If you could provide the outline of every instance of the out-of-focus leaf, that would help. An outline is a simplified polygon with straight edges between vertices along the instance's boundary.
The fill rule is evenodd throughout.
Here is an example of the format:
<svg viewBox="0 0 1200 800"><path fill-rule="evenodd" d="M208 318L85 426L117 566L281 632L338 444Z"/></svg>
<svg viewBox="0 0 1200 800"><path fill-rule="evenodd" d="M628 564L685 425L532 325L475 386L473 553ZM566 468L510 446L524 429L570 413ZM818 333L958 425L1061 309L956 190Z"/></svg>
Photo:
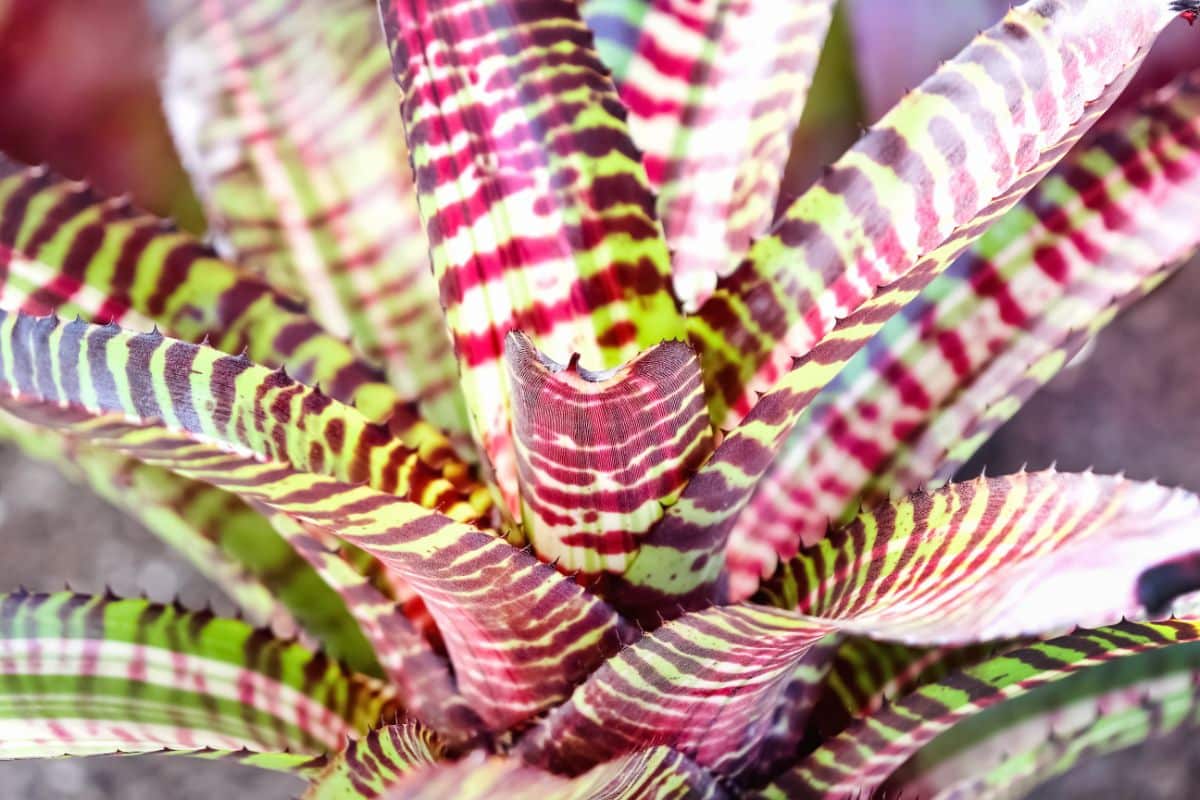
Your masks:
<svg viewBox="0 0 1200 800"><path fill-rule="evenodd" d="M461 0L402 2L380 1L402 99L401 110L415 169L419 204L430 243L434 270L457 353L474 433L513 518L520 516L515 456L509 423L511 403L502 360L506 334L515 329L528 334L540 350L562 364L578 353L584 366L603 370L631 360L639 351L685 333L671 290L669 259L639 156L626 131L623 109L572 0L530 3L513 0Z"/></svg>
<svg viewBox="0 0 1200 800"><path fill-rule="evenodd" d="M185 557L197 570L221 587L238 605L240 611L254 624L277 626L297 623L320 642L325 652L363 673L381 675L379 662L343 604L307 563L279 536L266 519L234 495L104 449L95 447L4 414L0 419L0 437L17 443L26 453L53 464L72 481L86 485L111 504L135 517Z"/></svg>
<svg viewBox="0 0 1200 800"><path fill-rule="evenodd" d="M980 240L976 247L885 326L816 397L732 529L728 550L732 598L747 597L782 557L789 558L798 546L815 542L860 499L867 502L920 488L932 479L944 481L1006 419L1122 307L1162 280L1200 240L1200 228L1189 223L1200 200L1200 74L1191 75L1165 90L1130 116L1119 117L1053 172Z"/></svg>
<svg viewBox="0 0 1200 800"><path fill-rule="evenodd" d="M420 594L438 625L468 703L490 728L503 729L561 700L606 655L636 635L602 602L530 555L496 537L435 511L438 479L427 480L400 443L368 433L374 429L352 409L247 360L153 334L129 334L119 329L0 313L0 384L5 408L151 463L236 493L253 505L291 516L323 537L343 539L372 555ZM347 460L345 450L361 439L360 458ZM398 494L372 489L381 479ZM401 499L406 496L425 499L427 507Z"/></svg>
<svg viewBox="0 0 1200 800"><path fill-rule="evenodd" d="M751 412L728 436L646 541L648 546L668 546L686 552L692 568L661 597L692 608L722 597L724 552L731 526L807 405L875 333L1051 168L1119 93L1172 13L1156 0L1039 0L1011 10L1003 22L985 33L904 100L787 211L689 323L692 340L700 352L714 415L724 426Z"/></svg>
<svg viewBox="0 0 1200 800"><path fill-rule="evenodd" d="M201 197L220 251L308 301L313 316L330 331L351 337L370 359L386 364L388 378L405 399L418 399L426 417L446 430L465 434L467 429L453 353L445 327L420 223L388 56L374 8L360 0L315 0L298 4L281 0L171 0L158 4L166 29L162 93L177 145Z"/></svg>
<svg viewBox="0 0 1200 800"><path fill-rule="evenodd" d="M88 597L64 592L55 594L0 594L0 758L170 751L249 751L274 755L255 764L301 770L312 757L340 747L346 736L365 732L395 701L382 683L353 674L317 654L244 623L139 600Z"/></svg>

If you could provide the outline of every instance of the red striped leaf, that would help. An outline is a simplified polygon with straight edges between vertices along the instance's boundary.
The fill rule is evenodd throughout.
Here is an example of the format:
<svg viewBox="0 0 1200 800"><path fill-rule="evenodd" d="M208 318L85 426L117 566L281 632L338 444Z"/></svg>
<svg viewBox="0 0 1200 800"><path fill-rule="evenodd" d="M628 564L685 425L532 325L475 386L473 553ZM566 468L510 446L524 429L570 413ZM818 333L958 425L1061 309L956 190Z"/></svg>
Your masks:
<svg viewBox="0 0 1200 800"><path fill-rule="evenodd" d="M415 169L419 203L446 314L453 335L475 435L514 518L520 515L515 459L509 426L510 404L502 361L505 336L513 329L524 331L550 357L565 364L576 352L590 368L608 368L632 359L639 351L668 338L683 338L683 324L670 291L668 257L638 154L627 135L615 89L591 46L591 38L571 0L525 3L512 0L382 0L381 7L403 100L401 108Z"/></svg>

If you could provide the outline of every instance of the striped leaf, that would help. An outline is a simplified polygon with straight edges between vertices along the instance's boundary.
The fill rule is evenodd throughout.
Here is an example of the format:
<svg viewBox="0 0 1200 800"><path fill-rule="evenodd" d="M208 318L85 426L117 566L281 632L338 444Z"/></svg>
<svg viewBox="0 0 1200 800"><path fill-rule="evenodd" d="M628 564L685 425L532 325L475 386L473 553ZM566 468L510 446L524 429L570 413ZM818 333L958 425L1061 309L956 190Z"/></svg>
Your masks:
<svg viewBox="0 0 1200 800"><path fill-rule="evenodd" d="M354 566L342 551L326 544L330 538L325 530L283 513L271 513L272 524L289 546L312 567L327 590L332 589L345 603L354 628L361 630L388 679L405 701L411 713L445 736L450 743L459 744L475 738L482 726L479 718L458 692L445 660L432 648L426 634L405 613L404 604L380 588Z"/></svg>
<svg viewBox="0 0 1200 800"><path fill-rule="evenodd" d="M854 522L792 558L764 587L764 596L776 604L822 619L837 620L841 630L916 644L956 644L1045 632L1076 624L1100 624L1126 616L1164 612L1174 597L1195 589L1191 565L1200 562L1200 498L1183 491L1111 477L1042 472L953 484L928 494L916 494L860 514Z"/></svg>
<svg viewBox="0 0 1200 800"><path fill-rule="evenodd" d="M349 742L344 750L326 766L314 780L303 800L360 800L386 796L406 775L435 763L442 758L444 747L433 732L418 723L406 722L373 730L360 740Z"/></svg>
<svg viewBox="0 0 1200 800"><path fill-rule="evenodd" d="M614 77L621 99L629 111L628 123L635 142L644 152L647 175L659 195L660 214L673 255L674 287L686 306L695 308L712 292L718 276L729 274L745 254L752 238L767 231L795 130L834 6L833 0L801 0L780 5L733 0L698 3L679 0L641 0L619 3L591 0L583 6L584 18L597 34L597 49L617 73Z"/></svg>
<svg viewBox="0 0 1200 800"><path fill-rule="evenodd" d="M667 342L652 348L617 370L598 373L580 368L576 360L562 366L541 355L526 336L515 332L508 337L506 359L513 400L513 435L521 483L524 528L538 554L568 571L621 573L638 554L638 541L663 514L663 506L673 501L712 449L713 441L698 363L692 349L682 342Z"/></svg>
<svg viewBox="0 0 1200 800"><path fill-rule="evenodd" d="M396 406L396 393L383 383L382 374L361 359L349 345L320 328L291 297L278 292L252 275L219 260L209 248L157 218L134 209L124 198L104 199L84 183L64 180L41 167L26 168L0 156L0 279L0 307L39 316L56 313L148 332L156 325L176 337L197 343L203 341L230 354L243 353L258 363L287 368L299 381L320 385L336 399L354 403L373 419L387 419Z"/></svg>
<svg viewBox="0 0 1200 800"><path fill-rule="evenodd" d="M65 592L53 594L0 594L0 758L170 751L248 751L279 756L257 761L258 765L298 769L314 756L340 747L345 738L365 731L395 703L389 691L376 681L349 673L332 661L241 622L143 601L88 597Z"/></svg>
<svg viewBox="0 0 1200 800"><path fill-rule="evenodd" d="M734 525L727 550L732 597L748 597L781 558L789 558L800 545L813 543L861 497L869 503L893 493L916 490L932 479L945 480L1038 387L1045 383L1117 310L1163 279L1200 240L1200 229L1188 223L1200 198L1200 73L1178 81L1131 116L1120 117L1066 161L982 238L976 247L885 326L814 401Z"/></svg>
<svg viewBox="0 0 1200 800"><path fill-rule="evenodd" d="M1174 597L1200 587L1200 498L1184 492L1111 478L1043 473L955 485L930 495L917 495L867 514L789 562L788 571L768 585L782 611L748 604L711 608L672 620L611 659L521 742L521 752L534 763L574 774L598 762L653 745L666 744L719 775L755 779L772 761L772 744L783 740L795 752L806 714L785 727L785 736L765 734L780 716L792 710L797 677L812 685L830 668L830 657L810 657L812 646L834 630L923 645L969 643L1056 631L1076 623L1112 622L1127 615L1161 612Z"/></svg>
<svg viewBox="0 0 1200 800"><path fill-rule="evenodd" d="M554 710L521 741L518 752L529 762L574 775L593 766L650 746L667 745L715 773L738 777L789 753L785 746L772 753L773 746L786 745L792 737L776 735L775 722L786 722L799 687L815 684L823 675L820 658L809 664L804 658L813 645L836 627L832 622L807 619L790 612L748 605L709 608L672 620L607 662L581 686L568 703Z"/></svg>
<svg viewBox="0 0 1200 800"><path fill-rule="evenodd" d="M915 647L854 636L840 638L807 719L807 726L801 745L793 753L804 756L825 741L841 733L855 720L870 715L886 705L918 688L936 681L957 670L977 664L1015 646L1011 643L942 647Z"/></svg>
<svg viewBox="0 0 1200 800"><path fill-rule="evenodd" d="M1173 620L1160 623L1124 623L1108 628L1084 630L993 659L917 691L868 718L830 742L776 780L762 792L762 798L795 798L800 797L857 798L874 789L942 732L953 731L957 723L981 713L980 723L987 721L990 707L1001 713L1006 704L1024 696L1049 701L1054 696L1041 694L1046 688L1083 670L1080 679L1087 681L1087 669L1132 656L1130 671L1136 674L1150 668L1159 669L1165 660L1169 669L1195 669L1199 655L1194 643L1200 636L1200 621ZM1114 687L1114 673L1098 673L1092 690ZM1166 648L1159 658L1148 659L1138 656ZM993 725L1002 714L991 715ZM1023 742L1016 740L1012 746L1019 748ZM1039 714L1047 710L1037 705Z"/></svg>
<svg viewBox="0 0 1200 800"><path fill-rule="evenodd" d="M404 445L377 434L354 410L246 360L152 334L129 334L114 328L4 314L0 316L0 387L9 410L58 426L134 457L233 492L251 503L292 517L329 540L339 538L371 554L421 596L444 638L463 695L490 728L504 729L562 699L607 654L634 635L606 605L534 558L489 533L402 498L412 495L437 508L440 482L403 456ZM371 487L382 479L396 495ZM360 456L347 461L347 445L359 450Z"/></svg>
<svg viewBox="0 0 1200 800"><path fill-rule="evenodd" d="M502 360L505 337L513 329L524 331L550 357L564 364L577 354L586 367L603 370L625 362L664 339L683 338L683 323L670 290L668 256L639 157L626 132L621 104L572 1L452 0L445 2L380 0L402 102L401 109L416 174L419 205L429 238L435 275L455 345L475 436L513 517L520 518L515 457L509 423L511 406Z"/></svg>
<svg viewBox="0 0 1200 800"><path fill-rule="evenodd" d="M417 212L388 55L372 5L358 0L320 0L298 4L282 0L169 0L160 7L167 20L162 94L176 143L204 205L220 251L308 301L313 316L329 330L352 339L371 360L387 365L388 378L405 399L419 399L427 418L447 430L466 434L465 412L457 384L457 369L429 267L427 246Z"/></svg>
<svg viewBox="0 0 1200 800"><path fill-rule="evenodd" d="M298 625L317 640L328 654L367 674L382 675L376 656L338 597L280 536L266 519L234 495L103 449L5 415L0 418L0 438L15 442L28 454L51 463L71 480L89 487L108 502L141 521L149 530L184 556L196 569L223 589L252 623L278 626Z"/></svg>
<svg viewBox="0 0 1200 800"><path fill-rule="evenodd" d="M723 555L730 527L806 406L857 350L1049 169L1117 96L1171 15L1158 0L1039 0L1014 9L889 113L807 193L797 200L688 324L706 375L714 417L728 425L753 408L741 424L729 434L646 543L685 551L693 569L663 593L690 608L723 596ZM755 403L759 388L771 389Z"/></svg>
<svg viewBox="0 0 1200 800"><path fill-rule="evenodd" d="M563 778L521 763L518 759L502 759L479 752L454 764L439 765L416 772L399 783L388 797L403 798L407 800L440 800L449 796L462 800L522 800L533 797L543 800L723 800L729 796L716 781L687 759L665 747L655 747L602 765L575 779Z"/></svg>
<svg viewBox="0 0 1200 800"><path fill-rule="evenodd" d="M882 791L930 798L953 796L988 797L1021 797L1046 780L1094 758L1159 737L1179 728L1195 728L1200 722L1198 683L1200 679L1200 653L1194 644L1186 643L1119 658L1103 665L1086 668L1059 682L1037 688L1019 698L1002 701L952 726L949 734L936 738L920 750L888 780Z"/></svg>

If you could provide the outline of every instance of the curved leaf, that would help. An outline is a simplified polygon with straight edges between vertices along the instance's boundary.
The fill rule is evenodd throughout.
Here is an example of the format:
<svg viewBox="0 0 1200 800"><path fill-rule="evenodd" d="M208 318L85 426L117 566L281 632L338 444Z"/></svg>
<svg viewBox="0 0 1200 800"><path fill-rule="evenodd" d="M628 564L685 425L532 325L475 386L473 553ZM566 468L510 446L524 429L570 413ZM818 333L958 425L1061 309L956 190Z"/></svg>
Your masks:
<svg viewBox="0 0 1200 800"><path fill-rule="evenodd" d="M520 742L518 752L527 760L555 771L577 774L592 766L651 746L666 745L718 774L738 776L770 764L769 758L791 757L784 745L794 731L786 723L798 690L821 680L828 656L806 663L804 658L814 644L836 628L835 624L761 606L742 605L707 609L672 620L607 662L577 690L568 703L554 710ZM785 736L771 735L782 716Z"/></svg>
<svg viewBox="0 0 1200 800"><path fill-rule="evenodd" d="M973 252L933 283L854 357L836 379L817 396L733 527L727 552L733 598L747 597L781 557L790 557L801 544L812 544L861 497L869 503L887 495L918 489L931 479L947 480L972 451L1121 307L1164 278L1200 239L1200 230L1189 223L1200 195L1200 75L1190 75L1129 116L1120 118L1067 160L982 238Z"/></svg>
<svg viewBox="0 0 1200 800"><path fill-rule="evenodd" d="M0 759L108 753L218 750L278 754L280 758L259 760L258 765L295 769L326 750L339 748L346 737L366 731L395 701L379 682L353 674L296 644L283 641L241 622L138 600L92 598L65 592L53 594L9 594L0 596Z"/></svg>
<svg viewBox="0 0 1200 800"><path fill-rule="evenodd" d="M776 603L822 619L836 619L843 630L912 643L928 644L959 643L1013 637L1079 624L1096 624L1142 613L1164 613L1173 598L1193 590L1190 564L1200 562L1200 499L1188 492L1111 477L1044 472L970 481L898 500L862 514L851 524L797 555L764 585L764 594Z"/></svg>
<svg viewBox="0 0 1200 800"><path fill-rule="evenodd" d="M430 269L425 237L420 225L387 52L372 5L356 0L320 0L298 4L277 0L172 0L157 7L167 17L162 94L176 143L204 205L220 251L308 301L314 318L339 335L349 335L370 359L387 365L388 378L405 399L419 399L426 417L444 429L466 434L465 410L457 387L457 369Z"/></svg>
<svg viewBox="0 0 1200 800"><path fill-rule="evenodd" d="M794 719L779 737L763 733L794 706L795 679L808 669L807 684L820 680L831 665L828 656L809 659L813 645L831 632L842 631L921 644L964 643L1055 631L1079 622L1108 621L1165 608L1174 597L1200 586L1200 497L1151 485L1089 475L1069 476L1046 473L953 485L930 495L917 495L866 514L789 562L789 569L768 585L777 604L796 611L779 611L749 604L705 609L668 622L606 663L523 740L519 750L534 763L574 774L596 763L652 745L666 744L718 774L754 781L756 765L771 765L775 741L789 744L794 755L807 715Z"/></svg>
<svg viewBox="0 0 1200 800"><path fill-rule="evenodd" d="M72 431L147 462L237 493L251 503L292 517L330 541L338 537L368 552L419 594L439 626L466 700L491 728L504 729L562 699L608 653L635 636L605 604L530 555L485 532L354 480L375 476L399 491L436 506L439 481L408 480L423 474L399 443L367 432L373 430L355 411L248 361L156 335L124 333L118 329L0 314L0 385L8 409ZM359 438L361 457L348 459L344 449ZM321 463L333 476L303 471ZM340 436L330 436L329 422L338 423Z"/></svg>
<svg viewBox="0 0 1200 800"><path fill-rule="evenodd" d="M28 454L54 464L68 479L88 486L109 503L138 519L162 540L175 548L201 573L218 584L238 605L240 611L256 624L298 624L321 643L325 651L360 672L381 676L378 660L342 602L276 532L265 518L232 494L137 461L5 415L0 416L0 437L16 442Z"/></svg>
<svg viewBox="0 0 1200 800"><path fill-rule="evenodd" d="M616 370L597 373L580 368L576 360L568 365L557 364L539 353L527 337L515 332L508 335L506 359L513 400L513 435L522 490L523 519L526 532L539 556L568 571L580 570L589 575L605 572L623 572L629 560L637 557L639 539L662 515L664 505L671 503L711 451L713 442L698 363L691 348L681 342L664 342Z"/></svg>
<svg viewBox="0 0 1200 800"><path fill-rule="evenodd" d="M510 402L502 361L505 336L513 329L524 331L550 357L565 364L576 352L589 368L613 367L667 338L683 338L683 322L670 291L668 256L639 157L626 132L622 108L572 0L530 3L513 0L380 0L402 99L401 109L416 174L419 204L430 242L433 264L457 353L474 432L513 518L519 517L518 484L509 424Z"/></svg>
<svg viewBox="0 0 1200 800"><path fill-rule="evenodd" d="M1033 698L1044 688L1086 668L1162 648L1172 651L1168 657L1195 667L1198 654L1194 643L1200 636L1200 621L1173 620L1160 623L1124 623L1108 628L1085 630L1003 655L921 689L862 721L812 754L793 769L780 776L761 793L763 798L858 797L878 786L914 754L957 723L991 707L1028 694ZM1130 664L1135 671L1151 662L1138 660ZM1175 643L1188 643L1176 650ZM1112 678L1101 672L1097 678Z"/></svg>
<svg viewBox="0 0 1200 800"><path fill-rule="evenodd" d="M647 176L659 195L659 206L667 239L673 251L674 284L682 301L694 308L713 290L717 276L729 273L743 257L753 237L767 231L788 154L834 5L833 0L796 0L780 5L741 1L700 3L660 0L615 3L592 0L583 5L583 17L597 34L597 49L615 71L614 82L629 113L628 124L635 143L644 151Z"/></svg>
<svg viewBox="0 0 1200 800"><path fill-rule="evenodd" d="M731 432L647 540L647 545L681 549L691 563L685 580L663 588L663 594L689 608L723 597L723 555L730 527L806 406L853 354L996 218L1013 206L1117 96L1171 14L1158 0L1039 0L1011 10L1003 23L988 31L897 106L811 190L797 200L688 324L704 367L715 418L727 425L754 407L738 428ZM772 388L755 403L757 389Z"/></svg>
<svg viewBox="0 0 1200 800"><path fill-rule="evenodd" d="M0 155L0 308L41 316L52 313L148 331L156 326L176 337L197 343L203 341L230 354L244 353L258 363L287 368L298 380L320 385L335 398L354 404L374 419L388 419L397 404L396 393L383 383L383 374L362 360L347 344L318 327L293 298L276 291L252 275L219 260L209 248L157 218L134 209L125 198L105 199L83 183L64 180L41 167L21 167Z"/></svg>
<svg viewBox="0 0 1200 800"><path fill-rule="evenodd" d="M374 730L360 740L353 741L316 776L303 800L367 800L387 795L408 774L441 760L444 748L433 732L417 723L407 722Z"/></svg>
<svg viewBox="0 0 1200 800"><path fill-rule="evenodd" d="M882 793L902 792L928 798L949 796L994 797L1021 797L1042 782L1101 755L1165 735L1176 728L1200 725L1197 683L1200 678L1200 653L1194 645L1182 644L1120 658L1110 663L1086 668L1060 682L1041 687L1016 699L1006 700L965 719L921 749L885 783Z"/></svg>

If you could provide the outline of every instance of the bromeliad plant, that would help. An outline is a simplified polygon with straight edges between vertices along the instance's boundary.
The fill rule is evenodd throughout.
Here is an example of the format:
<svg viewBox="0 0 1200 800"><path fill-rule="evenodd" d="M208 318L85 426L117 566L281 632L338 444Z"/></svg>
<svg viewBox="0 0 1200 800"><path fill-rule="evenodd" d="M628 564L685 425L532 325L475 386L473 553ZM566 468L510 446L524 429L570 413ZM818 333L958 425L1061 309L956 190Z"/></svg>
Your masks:
<svg viewBox="0 0 1200 800"><path fill-rule="evenodd" d="M1124 306L1161 283L1200 241L1200 75L1184 78L1075 147L1121 92L1161 29L1200 4L1162 0L1037 0L1015 9L907 97L794 202L775 204L793 129L832 13L833 0L689 2L670 0L381 0L379 12L357 0L167 2L164 97L180 151L206 207L215 249L44 168L0 167L0 399L5 434L133 513L230 593L247 622L116 597L19 593L0 597L0 756L177 751L235 758L308 778L310 798L566 798L1012 795L1078 760L1193 722L1200 657L1200 622L1174 601L1200 586L1200 498L1123 478L1040 473L944 484L968 455Z"/></svg>

